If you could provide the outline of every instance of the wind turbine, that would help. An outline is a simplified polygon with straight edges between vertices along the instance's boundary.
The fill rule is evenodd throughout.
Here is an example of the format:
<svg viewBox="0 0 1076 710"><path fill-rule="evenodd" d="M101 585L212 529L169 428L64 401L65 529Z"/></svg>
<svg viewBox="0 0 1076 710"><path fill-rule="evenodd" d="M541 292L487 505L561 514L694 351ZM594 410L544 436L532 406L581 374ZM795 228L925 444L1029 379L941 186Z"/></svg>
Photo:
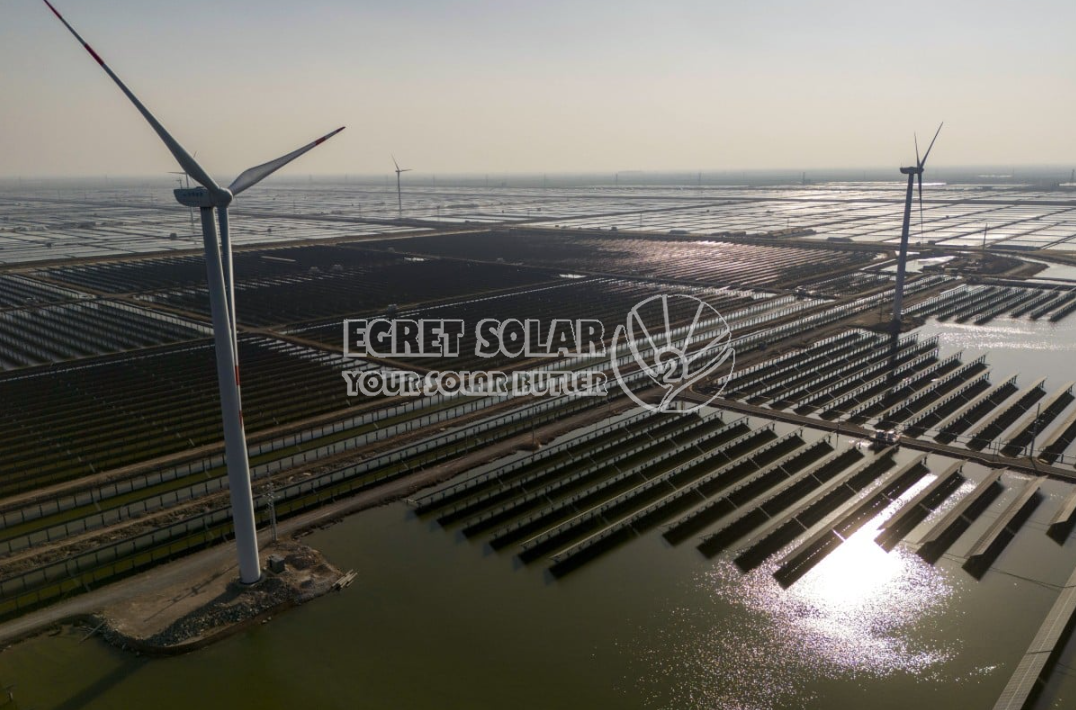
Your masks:
<svg viewBox="0 0 1076 710"><path fill-rule="evenodd" d="M413 169L401 169L393 156L391 156L394 163L396 176L398 196L398 214L400 219L402 219L402 198L401 181L400 177L401 173L410 171Z"/></svg>
<svg viewBox="0 0 1076 710"><path fill-rule="evenodd" d="M897 276L894 301L893 319L891 325L894 333L899 332L902 319L903 296L910 225L910 219L914 185L918 182L918 188L921 228L923 220L922 193L922 176L928 156L944 123L941 123L938 128L925 154L920 159L916 137L916 165L909 167L901 167L899 172L908 176L907 188L897 269Z"/></svg>
<svg viewBox="0 0 1076 710"><path fill-rule="evenodd" d="M290 153L242 172L227 188L221 188L149 111L52 5L48 0L43 1L122 91L158 135L184 172L202 187L175 189L174 194L180 204L200 210L206 262L221 409L224 431L226 461L241 583L248 584L256 583L261 576L248 458L242 414L234 297L234 282L228 224L227 209L233 198L344 129L340 128ZM219 244L213 216L215 208L220 230Z"/></svg>

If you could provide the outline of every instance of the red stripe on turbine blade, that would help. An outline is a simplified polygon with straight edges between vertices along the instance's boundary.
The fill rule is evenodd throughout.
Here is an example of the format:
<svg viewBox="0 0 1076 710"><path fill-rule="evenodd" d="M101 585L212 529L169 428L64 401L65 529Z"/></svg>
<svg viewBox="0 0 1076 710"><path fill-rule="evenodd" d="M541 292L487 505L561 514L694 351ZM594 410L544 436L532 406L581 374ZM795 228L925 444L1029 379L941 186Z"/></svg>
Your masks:
<svg viewBox="0 0 1076 710"><path fill-rule="evenodd" d="M340 132L346 128L344 127L340 127L334 131L316 140L314 143L315 146L319 145Z"/></svg>
<svg viewBox="0 0 1076 710"><path fill-rule="evenodd" d="M244 420L243 419L243 413L241 409L239 412L239 416L240 424L242 425Z"/></svg>
<svg viewBox="0 0 1076 710"><path fill-rule="evenodd" d="M93 49L89 44L83 44L85 48L97 62L99 65L104 66L104 62L100 57Z"/></svg>
<svg viewBox="0 0 1076 710"><path fill-rule="evenodd" d="M62 21L63 19L60 13L52 5L48 0L44 0L45 3L54 14Z"/></svg>
<svg viewBox="0 0 1076 710"><path fill-rule="evenodd" d="M235 378L236 386L239 387L240 385L240 381L239 368L237 364L235 367Z"/></svg>

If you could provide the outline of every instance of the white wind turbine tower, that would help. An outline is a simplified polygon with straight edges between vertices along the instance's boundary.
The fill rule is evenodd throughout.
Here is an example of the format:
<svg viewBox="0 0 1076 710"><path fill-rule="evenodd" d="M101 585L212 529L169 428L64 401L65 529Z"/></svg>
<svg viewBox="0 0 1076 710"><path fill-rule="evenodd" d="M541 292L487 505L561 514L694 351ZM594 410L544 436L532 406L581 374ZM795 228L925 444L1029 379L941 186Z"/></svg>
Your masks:
<svg viewBox="0 0 1076 710"><path fill-rule="evenodd" d="M410 171L413 169L401 169L393 156L391 156L394 163L396 176L398 196L398 214L400 219L402 219L402 198L401 181L400 177L401 173Z"/></svg>
<svg viewBox="0 0 1076 710"><path fill-rule="evenodd" d="M900 172L907 175L908 179L898 260L893 315L891 326L894 332L899 332L901 325L903 310L903 296L910 225L910 219L914 186L917 180L921 221L921 226L923 221L922 192L922 176L928 156L944 123L941 123L925 153L920 160L916 138L916 155L917 161L915 166L900 168Z"/></svg>
<svg viewBox="0 0 1076 710"><path fill-rule="evenodd" d="M236 331L233 273L227 214L227 209L233 198L342 130L338 129L284 156L244 171L226 188L221 188L148 110L48 1L44 2L134 105L164 143L184 172L202 187L176 189L173 194L182 205L199 208L203 234L219 387L224 431L226 459L241 582L247 584L258 581L261 575L248 458L242 414ZM220 243L218 243L213 214L215 208L220 229Z"/></svg>

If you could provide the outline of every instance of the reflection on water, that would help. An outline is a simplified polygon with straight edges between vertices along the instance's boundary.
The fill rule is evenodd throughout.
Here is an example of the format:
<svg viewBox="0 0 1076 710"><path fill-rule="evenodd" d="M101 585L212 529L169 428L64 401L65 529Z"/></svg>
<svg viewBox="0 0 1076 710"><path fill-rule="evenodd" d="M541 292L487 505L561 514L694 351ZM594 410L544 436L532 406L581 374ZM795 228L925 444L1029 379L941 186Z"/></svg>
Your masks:
<svg viewBox="0 0 1076 710"><path fill-rule="evenodd" d="M1003 350L1038 351L1076 351L1076 317L1056 323L1007 318L1000 318L985 325L963 324L952 322L941 323L932 320L919 331L923 336L939 335L940 344L947 349Z"/></svg>
<svg viewBox="0 0 1076 710"><path fill-rule="evenodd" d="M921 273L926 266L939 265L951 260L955 257L949 256L934 257L906 260L905 267L907 273ZM898 262L896 261L881 268L881 272L896 273L898 269Z"/></svg>
<svg viewBox="0 0 1076 710"><path fill-rule="evenodd" d="M1076 280L1076 267L1068 265L1053 263L1021 256L1021 260L1041 264L1045 264L1047 267L1031 278L1034 280Z"/></svg>
<svg viewBox="0 0 1076 710"><path fill-rule="evenodd" d="M679 624L670 630L650 662L662 668L663 681L672 681L678 696L671 705L754 709L796 706L813 694L807 684L821 678L878 678L900 673L911 676L921 675L956 655L958 642L919 638L909 631L943 610L953 597L954 587L944 574L901 546L887 554L874 540L884 522L935 478L929 474L860 529L788 589L783 589L772 576L778 561L792 546L770 557L767 564L744 575L728 558L719 559L711 570L698 576L695 583L715 600L710 618L700 616L697 609L680 608L675 615ZM678 653L670 657L666 644L678 646ZM730 616L727 607L738 610Z"/></svg>

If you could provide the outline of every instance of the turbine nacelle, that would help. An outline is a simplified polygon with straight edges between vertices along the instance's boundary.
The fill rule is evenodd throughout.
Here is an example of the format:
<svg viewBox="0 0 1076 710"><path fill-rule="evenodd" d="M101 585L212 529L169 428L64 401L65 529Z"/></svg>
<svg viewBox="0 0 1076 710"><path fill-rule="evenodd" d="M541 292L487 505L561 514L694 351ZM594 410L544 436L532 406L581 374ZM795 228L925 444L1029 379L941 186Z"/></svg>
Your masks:
<svg viewBox="0 0 1076 710"><path fill-rule="evenodd" d="M919 175L923 173L923 168L916 166L910 166L908 167L902 167L899 169L901 174L908 175Z"/></svg>
<svg viewBox="0 0 1076 710"><path fill-rule="evenodd" d="M179 203L185 206L202 208L221 207L227 207L233 200L232 194L228 189L222 188L218 191L212 192L203 187L181 188L173 190L174 195Z"/></svg>

